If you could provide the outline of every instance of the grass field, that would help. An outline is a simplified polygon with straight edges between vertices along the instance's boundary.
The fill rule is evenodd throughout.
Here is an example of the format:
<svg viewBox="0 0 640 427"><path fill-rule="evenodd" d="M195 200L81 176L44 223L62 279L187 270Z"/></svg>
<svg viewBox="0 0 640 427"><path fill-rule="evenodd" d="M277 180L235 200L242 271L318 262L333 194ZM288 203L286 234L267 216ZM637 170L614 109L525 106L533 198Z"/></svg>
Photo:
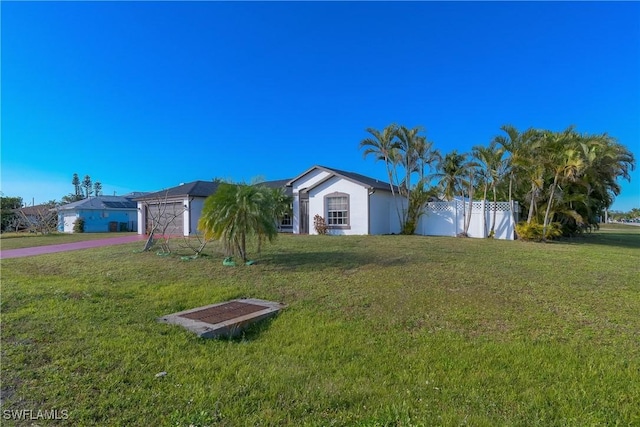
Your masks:
<svg viewBox="0 0 640 427"><path fill-rule="evenodd" d="M181 261L181 249L172 258L134 252L143 243L2 261L2 395L3 425L32 425L32 421L6 420L7 410L67 410L68 419L58 425L159 426L304 426L520 425L551 426L640 425L640 227L607 226L594 235L547 244L521 242L410 236L283 236L264 248L255 266L223 267L219 247L210 247L205 258ZM254 297L284 302L290 306L276 318L253 329L237 340L203 340L176 326L156 323L157 316L238 297Z"/></svg>

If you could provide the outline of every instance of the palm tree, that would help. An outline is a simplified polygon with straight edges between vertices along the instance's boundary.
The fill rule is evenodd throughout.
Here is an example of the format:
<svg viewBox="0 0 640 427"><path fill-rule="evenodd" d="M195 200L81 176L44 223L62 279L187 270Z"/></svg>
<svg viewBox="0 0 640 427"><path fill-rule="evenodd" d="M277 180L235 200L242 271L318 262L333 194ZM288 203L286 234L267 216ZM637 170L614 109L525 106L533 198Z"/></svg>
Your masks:
<svg viewBox="0 0 640 427"><path fill-rule="evenodd" d="M482 204L483 208L482 217L483 238L487 236L486 217L486 205L488 190L492 183L492 178L490 162L491 162L490 157L489 148L482 146L474 146L472 149L472 155L478 164L478 177L483 189L483 195Z"/></svg>
<svg viewBox="0 0 640 427"><path fill-rule="evenodd" d="M477 146L472 149L473 156L477 161L480 167L481 174L484 184L484 200L486 210L487 191L490 186L493 194L493 218L489 235L491 238L495 233L495 228L497 205L497 186L504 173L504 163L502 158L504 153L504 148L499 146L495 138L487 147L481 146ZM483 226L486 234L486 215L483 211Z"/></svg>
<svg viewBox="0 0 640 427"><path fill-rule="evenodd" d="M416 164L416 168L415 172L418 172L418 176L419 182L427 183L429 175L425 173L425 170L431 171L442 158L440 152L434 146L434 142L426 140L426 137L419 137L415 144Z"/></svg>
<svg viewBox="0 0 640 427"><path fill-rule="evenodd" d="M465 212L466 207L464 189L465 185L461 186L463 190L462 195L464 221L463 236L467 238L471 220L473 208L473 200L475 189L475 187L479 180L478 168L479 164L471 158L471 160L465 161L462 166L463 170L463 176L467 177L462 181L466 184L469 207L468 211Z"/></svg>
<svg viewBox="0 0 640 427"><path fill-rule="evenodd" d="M426 137L419 134L425 130L421 125L410 129L404 126L397 127L398 149L400 162L404 170L405 177L400 186L400 191L406 196L408 205L405 213L402 230L403 234L414 234L419 220L423 212L424 205L432 194L433 191L425 188L427 181L425 174L425 169L430 167L439 159L439 152L433 148L433 142L427 142ZM411 183L412 175L417 172L419 176L418 184L414 187ZM418 192L415 197L412 193Z"/></svg>
<svg viewBox="0 0 640 427"><path fill-rule="evenodd" d="M432 176L439 181L439 185L441 192L445 199L449 201L453 200L458 191L461 191L462 186L461 177L463 173L463 166L467 155L458 153L456 149L445 155L442 160L438 165L437 172Z"/></svg>
<svg viewBox="0 0 640 427"><path fill-rule="evenodd" d="M364 148L363 157L365 158L370 155L374 156L376 161L384 161L388 177L391 192L393 197L397 215L402 229L404 222L396 196L395 185L397 181L397 168L400 158L398 150L398 143L396 138L398 126L393 122L381 131L371 128L365 129L372 137L365 138L360 143L359 148Z"/></svg>
<svg viewBox="0 0 640 427"><path fill-rule="evenodd" d="M274 193L271 189L264 186L256 185L221 183L216 192L205 200L198 228L205 233L205 238L222 239L229 255L237 254L247 263L247 239L257 237L259 242L266 240L272 241L277 235L277 207L278 203L274 198Z"/></svg>
<svg viewBox="0 0 640 427"><path fill-rule="evenodd" d="M465 172L466 154L459 154L455 149L445 155L437 167L437 172L432 175L432 178L438 181L439 193L448 201L452 201L459 191L463 197L462 202L464 208L464 193L465 183L463 176ZM456 225L456 235L457 233L457 223Z"/></svg>
<svg viewBox="0 0 640 427"><path fill-rule="evenodd" d="M395 197L394 182L394 171L397 164L397 150L398 146L396 140L396 132L398 127L394 122L386 127L381 131L371 128L365 129L373 136L363 139L360 143L360 149L364 148L363 157L365 158L370 155L374 155L376 161L384 161L388 176L391 192Z"/></svg>
<svg viewBox="0 0 640 427"><path fill-rule="evenodd" d="M439 152L433 146L433 142L427 141L426 137L419 134L425 129L421 126L410 128L392 123L381 131L371 128L366 129L372 136L361 141L360 148L365 148L363 156L374 155L377 160L384 160L392 193L396 202L396 209L403 234L413 234L423 210L424 204L432 194L432 189L426 188L428 183L426 174L440 158ZM406 209L401 209L395 197L396 189L407 203ZM419 175L418 182L414 187L411 183L412 178L415 173ZM398 173L399 168L404 176L401 180ZM416 191L420 192L415 198L412 193Z"/></svg>
<svg viewBox="0 0 640 427"><path fill-rule="evenodd" d="M579 147L580 136L576 134L572 126L561 132L545 132L544 138L544 156L542 160L553 174L553 179L550 185L549 192L549 196L543 222L543 230L542 235L544 241L550 221L550 214L554 201L555 193L559 186L565 182L575 180L582 172L584 164Z"/></svg>
<svg viewBox="0 0 640 427"><path fill-rule="evenodd" d="M410 195L411 189L411 176L418 168L418 153L417 149L419 145L426 145L426 140L424 136L420 136L419 133L424 130L420 126L410 129L404 126L399 126L396 131L396 135L398 139L398 148L402 155L400 160L403 167L405 176L401 188L409 199Z"/></svg>
<svg viewBox="0 0 640 427"><path fill-rule="evenodd" d="M565 233L579 231L585 227L597 226L598 218L611 204L620 191L620 187L617 181L618 178L630 180L629 172L634 169L634 160L633 155L630 151L606 134L594 135L576 135L575 149L583 162L581 173L572 175L570 180L565 179L562 185L562 198L556 198L552 209L563 225Z"/></svg>
<svg viewBox="0 0 640 427"><path fill-rule="evenodd" d="M540 138L540 131L531 127L522 133L518 129L511 125L504 125L500 128L507 135L500 135L495 137L493 141L502 147L507 156L504 163L504 172L508 177L508 199L512 216L512 220L515 224L516 218L515 219L514 193L520 193L519 189L521 185L530 185L530 190L527 195L530 201L529 213L527 222L531 222L533 216L533 212L539 191L542 185L541 181L542 169L537 161L535 152L537 140ZM526 196L522 196L519 201L524 201Z"/></svg>
<svg viewBox="0 0 640 427"><path fill-rule="evenodd" d="M94 192L95 196L100 196L102 193L102 186L101 182L97 181L96 181L93 186L94 186Z"/></svg>

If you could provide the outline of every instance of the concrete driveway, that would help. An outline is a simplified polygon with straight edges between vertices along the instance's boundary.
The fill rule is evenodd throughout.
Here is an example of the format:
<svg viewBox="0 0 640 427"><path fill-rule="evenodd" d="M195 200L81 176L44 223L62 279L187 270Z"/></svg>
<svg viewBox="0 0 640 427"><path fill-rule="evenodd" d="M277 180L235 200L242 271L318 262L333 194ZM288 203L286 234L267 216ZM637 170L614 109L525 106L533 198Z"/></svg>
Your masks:
<svg viewBox="0 0 640 427"><path fill-rule="evenodd" d="M0 251L0 259L15 258L62 252L107 246L108 246L134 242L139 241L144 241L147 237L146 235L135 235L94 240L70 243L34 247Z"/></svg>

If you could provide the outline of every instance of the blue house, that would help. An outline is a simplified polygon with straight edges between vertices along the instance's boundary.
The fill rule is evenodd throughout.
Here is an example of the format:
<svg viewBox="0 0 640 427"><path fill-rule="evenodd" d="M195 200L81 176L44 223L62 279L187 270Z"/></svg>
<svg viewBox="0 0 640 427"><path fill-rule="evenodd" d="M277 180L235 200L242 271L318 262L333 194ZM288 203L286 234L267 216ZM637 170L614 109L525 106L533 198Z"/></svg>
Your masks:
<svg viewBox="0 0 640 427"><path fill-rule="evenodd" d="M79 218L84 219L84 232L100 232L133 231L137 230L137 220L138 216L137 203L131 199L138 197L144 193L132 193L124 196L100 196L92 197L58 207L58 230L62 232L72 233L74 228L75 221Z"/></svg>

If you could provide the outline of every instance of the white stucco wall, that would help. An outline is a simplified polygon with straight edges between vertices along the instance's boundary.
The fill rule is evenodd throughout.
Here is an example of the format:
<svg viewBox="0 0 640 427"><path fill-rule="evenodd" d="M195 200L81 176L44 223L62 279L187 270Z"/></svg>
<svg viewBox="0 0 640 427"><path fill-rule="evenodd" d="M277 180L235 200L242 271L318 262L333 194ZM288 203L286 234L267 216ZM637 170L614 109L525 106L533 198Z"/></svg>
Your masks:
<svg viewBox="0 0 640 427"><path fill-rule="evenodd" d="M327 214L325 201L325 197L337 193L343 193L349 195L349 226L345 228L329 228L329 234L342 235L359 235L368 234L369 225L368 210L368 189L356 183L340 178L334 176L311 190L309 193L309 205L310 227L309 234L317 234L313 226L313 217L318 214L327 219Z"/></svg>
<svg viewBox="0 0 640 427"><path fill-rule="evenodd" d="M402 211L404 204L399 196L394 197L390 192L378 190L370 196L370 234L391 234L389 233L399 234L401 230L400 227L400 220L398 214L398 210Z"/></svg>
<svg viewBox="0 0 640 427"><path fill-rule="evenodd" d="M73 230L74 224L78 216L76 212L66 212L62 214L63 228L63 232L68 233L73 233Z"/></svg>
<svg viewBox="0 0 640 427"><path fill-rule="evenodd" d="M299 192L314 185L331 174L323 170L315 169L292 183L293 203L293 219L292 217L293 232L297 234L300 233L300 201ZM309 226L310 232L314 231L313 228L313 216L311 216Z"/></svg>

